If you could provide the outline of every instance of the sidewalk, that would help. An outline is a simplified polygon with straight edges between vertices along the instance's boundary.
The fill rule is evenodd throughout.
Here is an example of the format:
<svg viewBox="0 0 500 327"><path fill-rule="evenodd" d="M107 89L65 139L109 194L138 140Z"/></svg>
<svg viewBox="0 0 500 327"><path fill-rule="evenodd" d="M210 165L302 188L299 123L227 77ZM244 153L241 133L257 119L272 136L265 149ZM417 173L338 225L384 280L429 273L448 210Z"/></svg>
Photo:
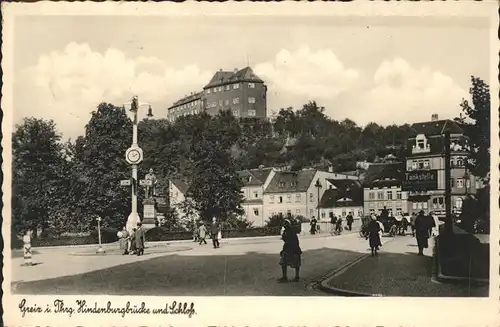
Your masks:
<svg viewBox="0 0 500 327"><path fill-rule="evenodd" d="M425 297L483 297L488 296L489 286L478 287L437 283L433 277L433 271L432 242L429 242L429 248L424 251L425 256L417 256L416 239L410 236L398 236L392 241L383 246L377 257L368 256L344 271L324 281L321 285L322 290L334 294L348 296L402 296Z"/></svg>

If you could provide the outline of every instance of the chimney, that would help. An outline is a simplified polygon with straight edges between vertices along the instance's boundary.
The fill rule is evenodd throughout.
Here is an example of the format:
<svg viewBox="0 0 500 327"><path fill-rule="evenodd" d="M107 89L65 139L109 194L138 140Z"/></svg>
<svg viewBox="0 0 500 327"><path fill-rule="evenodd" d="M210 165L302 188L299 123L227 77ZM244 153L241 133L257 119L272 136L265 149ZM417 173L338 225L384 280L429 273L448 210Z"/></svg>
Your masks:
<svg viewBox="0 0 500 327"><path fill-rule="evenodd" d="M219 71L220 72L224 71L220 68Z"/></svg>
<svg viewBox="0 0 500 327"><path fill-rule="evenodd" d="M438 121L439 119L439 118L438 114L432 114L431 119L431 121Z"/></svg>

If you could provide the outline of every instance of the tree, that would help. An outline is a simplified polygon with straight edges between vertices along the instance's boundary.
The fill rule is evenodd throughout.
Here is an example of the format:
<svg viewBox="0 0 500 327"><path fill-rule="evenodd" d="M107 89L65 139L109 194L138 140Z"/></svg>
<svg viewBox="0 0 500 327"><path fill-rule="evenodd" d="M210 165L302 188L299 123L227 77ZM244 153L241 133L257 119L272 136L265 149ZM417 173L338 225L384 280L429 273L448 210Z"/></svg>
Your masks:
<svg viewBox="0 0 500 327"><path fill-rule="evenodd" d="M482 79L471 76L471 86L469 92L472 99L472 106L467 100L463 99L460 106L466 115L472 122L466 123L464 127L465 134L469 139L469 144L471 147L470 160L468 167L472 174L484 178L490 171L490 139L491 135L490 126L490 113L491 105L489 87Z"/></svg>
<svg viewBox="0 0 500 327"><path fill-rule="evenodd" d="M219 130L220 124L217 120L221 117L213 117L203 127L198 130L198 136L192 141L190 159L193 164L193 168L189 175L190 184L188 189L187 196L193 199L195 205L203 220L208 221L214 216L225 221L233 214L240 215L244 213L241 207L242 197L241 192L242 182L237 173L234 160L230 154L230 148L233 144L226 139L219 140Z"/></svg>
<svg viewBox="0 0 500 327"><path fill-rule="evenodd" d="M90 120L86 127L85 136L77 142L76 166L80 177L78 187L79 202L78 207L79 217L87 229L95 226L95 217L100 216L103 220L103 227L121 228L125 223L130 211L130 188L120 186L119 180L130 178L130 168L125 159L125 151L130 146L132 139L132 122L121 109L110 104L101 103L93 113Z"/></svg>
<svg viewBox="0 0 500 327"><path fill-rule="evenodd" d="M42 119L32 118L25 118L22 124L17 125L12 137L13 155L13 172L12 189L13 193L12 206L12 222L14 230L19 233L29 230L46 229L52 224L50 220L54 215L63 214L71 203L70 192L69 188L71 184L69 179L70 169L63 150L64 146L61 142L61 137L56 131L55 123L51 120L47 121Z"/></svg>

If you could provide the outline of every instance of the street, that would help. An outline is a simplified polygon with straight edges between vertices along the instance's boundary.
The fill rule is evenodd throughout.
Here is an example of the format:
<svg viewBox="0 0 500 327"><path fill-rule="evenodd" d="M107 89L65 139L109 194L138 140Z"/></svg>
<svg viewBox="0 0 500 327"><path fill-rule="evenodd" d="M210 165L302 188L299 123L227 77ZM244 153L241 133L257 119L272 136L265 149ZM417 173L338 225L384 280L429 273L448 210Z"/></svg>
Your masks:
<svg viewBox="0 0 500 327"><path fill-rule="evenodd" d="M13 258L14 293L60 294L165 295L197 295L201 296L238 295L271 295L276 296L319 295L305 286L333 270L337 269L367 253L367 242L354 233L334 237L322 235L301 237L301 244L303 253L300 283L279 284L275 281L280 275L280 269L278 264L282 241L277 238L262 240L231 240L215 250L210 244L201 246L194 242L170 244L163 248L170 248L171 252L160 251L161 247L152 247L146 250L147 255L142 257L130 256L122 256L112 251L103 256L92 255L96 248L76 249L37 249L38 254L33 261L41 263L32 267L21 267L22 258ZM289 268L289 274L293 277L293 271ZM384 237L384 242L391 239ZM177 247L181 251L173 251Z"/></svg>

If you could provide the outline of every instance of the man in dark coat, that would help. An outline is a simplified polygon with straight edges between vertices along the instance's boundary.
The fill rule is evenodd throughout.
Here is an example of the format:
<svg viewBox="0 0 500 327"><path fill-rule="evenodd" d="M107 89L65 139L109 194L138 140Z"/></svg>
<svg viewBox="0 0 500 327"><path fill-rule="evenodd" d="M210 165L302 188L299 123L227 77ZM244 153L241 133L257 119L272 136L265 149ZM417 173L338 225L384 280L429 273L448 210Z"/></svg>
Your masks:
<svg viewBox="0 0 500 327"><path fill-rule="evenodd" d="M302 252L300 247L296 229L292 226L291 222L287 219L285 219L284 224L284 231L282 237L284 244L281 252L280 253L280 259L279 263L282 269L282 277L277 281L282 282L288 282L287 273L287 267L295 268L295 278L293 279L294 283L299 281L299 274L301 263L301 256Z"/></svg>
<svg viewBox="0 0 500 327"><path fill-rule="evenodd" d="M415 231L417 242L418 248L419 250L418 255L423 256L423 248L428 248L428 239L430 235L430 232L433 226L432 220L428 216L424 215L424 211L420 211L415 220Z"/></svg>
<svg viewBox="0 0 500 327"><path fill-rule="evenodd" d="M212 222L211 229L211 236L214 248L219 248L220 245L218 237L220 235L218 235L220 231L220 226L215 217L214 217Z"/></svg>
<svg viewBox="0 0 500 327"><path fill-rule="evenodd" d="M310 229L310 233L311 235L315 235L316 231L316 229L317 221L315 217L313 216L310 223L311 228Z"/></svg>
<svg viewBox="0 0 500 327"><path fill-rule="evenodd" d="M349 213L346 218L347 226L349 231L352 231L352 227L353 221L354 220L352 215L353 214Z"/></svg>
<svg viewBox="0 0 500 327"><path fill-rule="evenodd" d="M145 240L145 232L142 226L142 223L139 222L137 225L138 226L136 232L135 231L135 236L136 252L137 256L143 255L144 254Z"/></svg>

